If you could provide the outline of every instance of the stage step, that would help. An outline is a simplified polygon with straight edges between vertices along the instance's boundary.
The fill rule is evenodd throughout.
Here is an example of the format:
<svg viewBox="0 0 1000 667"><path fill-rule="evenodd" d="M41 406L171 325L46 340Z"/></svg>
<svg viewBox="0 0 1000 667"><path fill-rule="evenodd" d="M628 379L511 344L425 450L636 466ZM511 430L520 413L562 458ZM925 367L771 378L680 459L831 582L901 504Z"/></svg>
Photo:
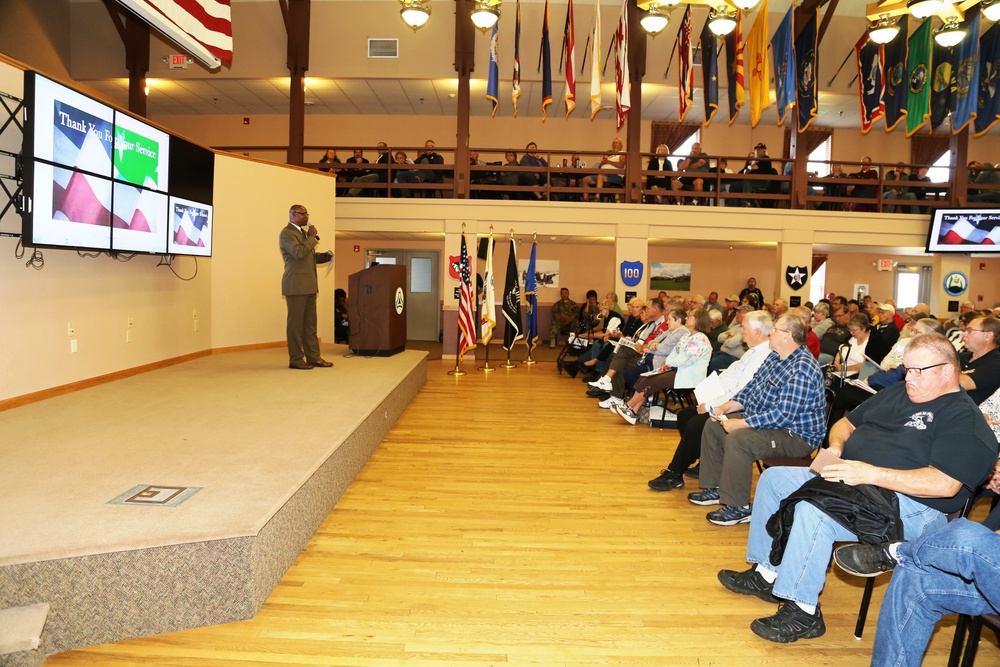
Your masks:
<svg viewBox="0 0 1000 667"><path fill-rule="evenodd" d="M41 636L50 608L48 603L37 603L37 604L0 610L0 665L7 667L25 667L41 665L44 660L44 655L40 650Z"/></svg>

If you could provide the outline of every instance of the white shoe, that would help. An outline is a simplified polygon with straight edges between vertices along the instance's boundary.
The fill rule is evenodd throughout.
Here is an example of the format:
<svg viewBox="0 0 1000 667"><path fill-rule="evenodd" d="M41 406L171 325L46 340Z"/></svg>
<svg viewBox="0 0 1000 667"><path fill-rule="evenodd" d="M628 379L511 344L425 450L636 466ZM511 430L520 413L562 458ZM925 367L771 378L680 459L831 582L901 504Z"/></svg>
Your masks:
<svg viewBox="0 0 1000 667"><path fill-rule="evenodd" d="M611 406L619 405L623 403L622 399L612 396L603 401L599 402L598 407L604 409L608 409L613 407Z"/></svg>
<svg viewBox="0 0 1000 667"><path fill-rule="evenodd" d="M588 383L588 385L596 389L599 389L605 391L612 391L612 385L611 381L609 377L605 375L600 378L596 381Z"/></svg>

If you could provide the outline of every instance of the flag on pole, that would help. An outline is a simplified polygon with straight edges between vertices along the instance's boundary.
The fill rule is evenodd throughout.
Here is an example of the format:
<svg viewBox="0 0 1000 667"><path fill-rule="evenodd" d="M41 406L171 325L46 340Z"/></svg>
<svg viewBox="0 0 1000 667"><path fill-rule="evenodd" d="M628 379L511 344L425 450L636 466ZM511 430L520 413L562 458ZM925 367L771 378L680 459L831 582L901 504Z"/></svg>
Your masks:
<svg viewBox="0 0 1000 667"><path fill-rule="evenodd" d="M908 16L904 14L897 21L900 31L897 38L884 45L885 89L885 125L886 132L892 131L907 114L908 84L906 65L907 56Z"/></svg>
<svg viewBox="0 0 1000 667"><path fill-rule="evenodd" d="M775 85L778 125L782 125L787 117L788 108L794 105L795 101L797 74L796 76L795 64L794 41L792 27L792 17L793 9L791 6L777 29L771 41L773 53L775 72Z"/></svg>
<svg viewBox="0 0 1000 667"><path fill-rule="evenodd" d="M966 12L966 19L962 27L966 29L967 39L963 39L955 49L954 89L952 99L952 132L958 134L977 118L977 88L980 78L979 40L974 38L980 33L980 13L973 9Z"/></svg>
<svg viewBox="0 0 1000 667"><path fill-rule="evenodd" d="M507 265L502 310L505 319L504 338L504 348L509 352L513 347L516 341L524 338L522 326L521 309L521 298L516 255L515 241L512 236L510 240L510 252Z"/></svg>
<svg viewBox="0 0 1000 667"><path fill-rule="evenodd" d="M516 119L518 110L517 106L518 100L521 94L521 82L519 52L519 48L521 21L520 0L516 1L516 21L515 26L514 49L513 71L512 80L512 101L514 112L514 116Z"/></svg>
<svg viewBox="0 0 1000 667"><path fill-rule="evenodd" d="M459 359L461 361L466 351L476 346L476 331L474 293L471 281L471 259L468 254L465 234L463 233L461 239L460 270L460 292L458 322L460 330Z"/></svg>
<svg viewBox="0 0 1000 667"><path fill-rule="evenodd" d="M676 39L678 49L679 63L678 73L679 77L679 117L678 122L683 122L685 116L692 103L693 83L693 54L692 33L691 6L688 5L683 16Z"/></svg>
<svg viewBox="0 0 1000 667"><path fill-rule="evenodd" d="M575 76L575 33L573 0L568 0L567 17L564 30L565 54L565 80L566 90L564 96L567 118L576 107L575 98L576 85Z"/></svg>
<svg viewBox="0 0 1000 667"><path fill-rule="evenodd" d="M855 46L858 72L858 83L862 133L866 134L870 131L874 121L885 116L885 104L883 98L885 90L885 71L884 52L880 45L870 39L866 30Z"/></svg>
<svg viewBox="0 0 1000 667"><path fill-rule="evenodd" d="M718 60L716 48L716 37L709 27L707 18L699 39L702 64L705 112L704 126L709 125L718 108Z"/></svg>
<svg viewBox="0 0 1000 667"><path fill-rule="evenodd" d="M119 0L119 2L211 69L217 69L222 63L231 64L233 47L231 11L231 0Z"/></svg>
<svg viewBox="0 0 1000 667"><path fill-rule="evenodd" d="M615 46L616 94L616 113L617 129L621 128L630 109L630 77L628 59L628 0L623 0L619 21L614 37Z"/></svg>
<svg viewBox="0 0 1000 667"><path fill-rule="evenodd" d="M724 39L727 63L728 102L729 108L729 124L732 125L738 116L741 107L745 100L744 59L744 44L742 34L742 11L737 11L737 18L736 27Z"/></svg>
<svg viewBox="0 0 1000 667"><path fill-rule="evenodd" d="M526 343L530 351L536 347L538 340L537 302L536 259L537 242L533 242L525 279L525 292L524 297L526 308Z"/></svg>
<svg viewBox="0 0 1000 667"><path fill-rule="evenodd" d="M542 52L542 120L545 121L547 114L547 106L552 103L551 53L549 35L549 0L545 0L542 30L541 50Z"/></svg>
<svg viewBox="0 0 1000 667"><path fill-rule="evenodd" d="M819 11L817 7L795 40L795 61L797 80L796 104L799 116L799 132L804 132L818 115L818 40L817 25Z"/></svg>
<svg viewBox="0 0 1000 667"><path fill-rule="evenodd" d="M496 112L498 105L498 73L499 69L498 62L498 29L499 21L493 25L490 44L490 59L488 73L488 82L486 96L491 103L492 109L491 117L495 117Z"/></svg>
<svg viewBox="0 0 1000 667"><path fill-rule="evenodd" d="M769 60L767 51L768 45L768 1L764 0L748 35L745 50L746 66L749 70L749 98L751 110L751 126L755 127L759 122L763 112L770 104L770 81Z"/></svg>
<svg viewBox="0 0 1000 667"><path fill-rule="evenodd" d="M931 31L931 21L924 20L908 40L907 67L909 74L907 100L906 135L911 136L927 124L931 114L930 107L931 73L932 64L931 53L932 36Z"/></svg>
<svg viewBox="0 0 1000 667"><path fill-rule="evenodd" d="M994 23L983 35L980 41L979 57L981 61L978 85L978 109L974 124L976 137L981 136L987 132L1000 121L1000 95L997 90L1000 86L1000 24Z"/></svg>
<svg viewBox="0 0 1000 667"><path fill-rule="evenodd" d="M592 45L591 62L591 85L590 92L591 114L591 121L600 110L602 105L601 80L601 66L600 59L601 55L600 36L600 13L599 0L595 0L594 29L591 41Z"/></svg>
<svg viewBox="0 0 1000 667"><path fill-rule="evenodd" d="M932 132L943 123L951 111L954 80L953 52L951 47L942 46L935 41L932 45L932 60L934 64L930 88L930 127Z"/></svg>
<svg viewBox="0 0 1000 667"><path fill-rule="evenodd" d="M484 280L484 289L480 320L480 344L487 345L492 338L492 332L496 324L495 317L495 295L493 265L493 250L494 244L492 231L488 238L487 247L486 270Z"/></svg>

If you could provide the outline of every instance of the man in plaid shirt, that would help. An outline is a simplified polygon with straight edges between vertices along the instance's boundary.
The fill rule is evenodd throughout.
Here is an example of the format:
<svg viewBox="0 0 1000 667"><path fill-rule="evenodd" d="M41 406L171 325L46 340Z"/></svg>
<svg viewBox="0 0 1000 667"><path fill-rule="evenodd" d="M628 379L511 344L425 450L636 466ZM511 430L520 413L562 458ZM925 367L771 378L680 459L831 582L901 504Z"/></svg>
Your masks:
<svg viewBox="0 0 1000 667"><path fill-rule="evenodd" d="M761 458L807 456L821 445L825 434L825 388L822 371L805 344L808 330L799 317L786 315L778 319L770 333L771 353L752 380L728 402L717 408L703 432L701 448L700 484L704 490L688 495L689 502L700 505L724 505L721 509L708 513L707 519L717 525L729 526L750 521L752 509L750 502L753 462Z"/></svg>

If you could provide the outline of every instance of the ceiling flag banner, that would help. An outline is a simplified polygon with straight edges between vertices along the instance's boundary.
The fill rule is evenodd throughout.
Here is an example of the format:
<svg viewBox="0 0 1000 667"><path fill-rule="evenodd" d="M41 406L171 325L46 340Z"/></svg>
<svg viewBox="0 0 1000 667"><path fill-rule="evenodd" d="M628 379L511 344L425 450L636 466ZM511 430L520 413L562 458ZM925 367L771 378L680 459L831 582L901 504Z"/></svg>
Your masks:
<svg viewBox="0 0 1000 667"><path fill-rule="evenodd" d="M881 45L871 40L866 30L855 46L858 72L858 84L862 134L868 134L875 120L885 116L885 104L883 98L886 83L884 61L884 54Z"/></svg>
<svg viewBox="0 0 1000 667"><path fill-rule="evenodd" d="M552 104L551 53L549 35L549 0L545 0L541 42L542 60L542 117L543 123L547 115L547 106Z"/></svg>
<svg viewBox="0 0 1000 667"><path fill-rule="evenodd" d="M978 83L978 109L974 124L975 130L974 135L978 137L986 133L1000 121L1000 95L997 90L1000 85L1000 23L994 23L983 35L980 41L979 58L981 62Z"/></svg>
<svg viewBox="0 0 1000 667"><path fill-rule="evenodd" d="M738 116L741 107L745 101L744 54L744 44L742 36L742 11L738 10L736 28L724 38L726 55L729 116L729 124L732 125Z"/></svg>
<svg viewBox="0 0 1000 667"><path fill-rule="evenodd" d="M908 79L906 130L906 135L911 136L927 124L931 114L930 104L932 53L931 21L924 20L908 41L907 63Z"/></svg>
<svg viewBox="0 0 1000 667"><path fill-rule="evenodd" d="M795 60L797 80L797 88L796 101L799 117L799 132L805 132L818 115L818 38L817 25L819 12L817 8L795 40Z"/></svg>
<svg viewBox="0 0 1000 667"><path fill-rule="evenodd" d="M908 76L906 66L908 42L906 38L908 34L908 15L903 15L897 21L900 31L896 38L883 46L885 73L885 91L884 96L886 133L891 131L907 116L908 87Z"/></svg>
<svg viewBox="0 0 1000 667"><path fill-rule="evenodd" d="M627 10L628 0L623 0L621 13L614 37L615 42L616 98L616 115L617 129L621 128L630 109L630 77L628 59L628 29Z"/></svg>
<svg viewBox="0 0 1000 667"><path fill-rule="evenodd" d="M692 33L691 6L688 5L683 16L676 38L679 58L679 66L678 70L679 80L679 117L678 122L683 122L685 116L692 103L693 83L693 54Z"/></svg>
<svg viewBox="0 0 1000 667"><path fill-rule="evenodd" d="M564 96L567 119L576 106L575 97L576 88L575 71L575 33L573 0L568 0L567 18L564 30L565 56L565 82L566 90Z"/></svg>
<svg viewBox="0 0 1000 667"><path fill-rule="evenodd" d="M591 41L592 45L591 62L591 85L590 92L591 114L591 121L596 115L600 111L602 104L601 81L601 66L600 59L601 55L600 36L600 11L599 0L595 0L594 26L594 30Z"/></svg>
<svg viewBox="0 0 1000 667"><path fill-rule="evenodd" d="M770 105L770 76L768 52L768 1L764 0L747 38L744 55L745 59L745 66L749 71L749 99L751 110L751 126L756 127L764 110Z"/></svg>
<svg viewBox="0 0 1000 667"><path fill-rule="evenodd" d="M521 94L521 82L520 67L519 48L521 23L520 0L516 1L516 21L515 26L514 49L513 71L512 78L512 101L514 112L514 117L517 118L518 104L518 99Z"/></svg>
<svg viewBox="0 0 1000 667"><path fill-rule="evenodd" d="M778 125L782 125L787 117L788 108L794 106L797 85L796 66L792 25L793 8L790 7L771 40L774 62Z"/></svg>
<svg viewBox="0 0 1000 667"><path fill-rule="evenodd" d="M968 38L963 40L955 49L954 70L954 87L951 101L952 109L951 125L953 134L958 134L977 118L978 90L981 68L979 54L979 40L973 38L980 33L980 12L973 9L966 12L966 19L962 26L967 32Z"/></svg>
<svg viewBox="0 0 1000 667"><path fill-rule="evenodd" d="M708 127L718 108L718 56L716 46L716 37L709 27L708 19L701 32L699 44L702 58L703 88L705 111L705 118L704 125Z"/></svg>
<svg viewBox="0 0 1000 667"><path fill-rule="evenodd" d="M493 25L490 44L490 59L488 73L488 80L486 96L491 103L492 109L491 117L495 117L496 112L498 105L498 78L499 74L498 51L498 29L499 21Z"/></svg>

